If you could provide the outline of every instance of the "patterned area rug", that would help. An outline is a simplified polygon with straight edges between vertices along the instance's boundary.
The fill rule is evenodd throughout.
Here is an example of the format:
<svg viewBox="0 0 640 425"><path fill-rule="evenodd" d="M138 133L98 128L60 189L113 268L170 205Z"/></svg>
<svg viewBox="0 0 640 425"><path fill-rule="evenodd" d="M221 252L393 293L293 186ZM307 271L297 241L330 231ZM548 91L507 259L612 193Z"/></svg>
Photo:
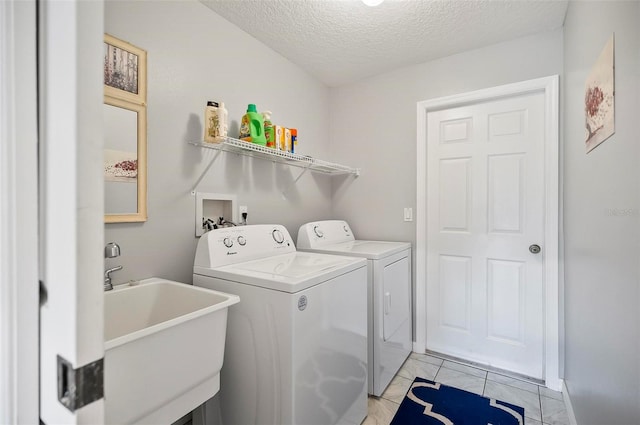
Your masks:
<svg viewBox="0 0 640 425"><path fill-rule="evenodd" d="M425 424L450 425L524 425L524 408L515 405L485 397L418 377L413 382L390 425L421 425Z"/></svg>

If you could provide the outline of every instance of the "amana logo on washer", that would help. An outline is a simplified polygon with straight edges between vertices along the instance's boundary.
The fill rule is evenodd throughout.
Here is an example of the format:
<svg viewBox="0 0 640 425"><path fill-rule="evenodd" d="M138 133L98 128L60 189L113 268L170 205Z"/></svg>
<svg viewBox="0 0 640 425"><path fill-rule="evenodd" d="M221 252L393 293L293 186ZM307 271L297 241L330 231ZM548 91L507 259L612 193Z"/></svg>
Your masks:
<svg viewBox="0 0 640 425"><path fill-rule="evenodd" d="M305 310L307 306L308 301L306 295L302 295L298 300L298 309L301 311Z"/></svg>

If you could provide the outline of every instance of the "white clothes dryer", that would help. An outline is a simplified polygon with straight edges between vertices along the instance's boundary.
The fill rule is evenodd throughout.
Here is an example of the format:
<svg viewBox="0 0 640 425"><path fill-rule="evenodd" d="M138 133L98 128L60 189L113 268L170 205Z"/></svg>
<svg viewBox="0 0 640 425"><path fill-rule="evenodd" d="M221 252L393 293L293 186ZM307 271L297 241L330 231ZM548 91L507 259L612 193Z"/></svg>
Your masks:
<svg viewBox="0 0 640 425"><path fill-rule="evenodd" d="M298 250L366 258L368 265L368 393L380 397L412 351L411 254L411 244L407 242L395 242L356 240L347 222L339 220L329 220L308 223L301 226L298 233L297 244Z"/></svg>
<svg viewBox="0 0 640 425"><path fill-rule="evenodd" d="M240 295L241 302L229 309L224 364L221 371L220 407L223 425L284 424L360 424L367 415L367 346L366 261L362 259L297 251L288 231L281 225L251 225L217 229L205 233L198 243L194 264L194 285Z"/></svg>

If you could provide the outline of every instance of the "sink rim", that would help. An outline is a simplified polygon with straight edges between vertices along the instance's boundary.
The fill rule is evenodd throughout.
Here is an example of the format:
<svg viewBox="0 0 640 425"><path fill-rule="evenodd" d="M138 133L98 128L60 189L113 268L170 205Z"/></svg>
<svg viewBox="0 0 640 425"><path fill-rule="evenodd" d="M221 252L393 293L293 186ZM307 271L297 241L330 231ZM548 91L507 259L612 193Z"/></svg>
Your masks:
<svg viewBox="0 0 640 425"><path fill-rule="evenodd" d="M105 301L112 294L138 289L143 285L147 286L155 284L167 283L173 286L188 287L189 291L201 292L209 294L213 293L226 298L226 300L207 307L202 308L150 326L108 340L104 339L104 350L109 350L144 337L189 321L194 319L226 308L240 302L240 297L236 295L194 286L193 285L156 277L152 277L146 279L140 280L138 285L131 285L127 283L114 286L113 290L104 292ZM105 328L108 326L105 317Z"/></svg>

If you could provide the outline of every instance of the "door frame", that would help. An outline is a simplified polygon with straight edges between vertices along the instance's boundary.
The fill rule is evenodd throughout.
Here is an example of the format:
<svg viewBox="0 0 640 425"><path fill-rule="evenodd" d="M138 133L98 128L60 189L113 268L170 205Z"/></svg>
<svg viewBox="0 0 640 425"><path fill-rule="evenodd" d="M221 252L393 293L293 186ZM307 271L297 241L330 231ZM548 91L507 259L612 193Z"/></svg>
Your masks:
<svg viewBox="0 0 640 425"><path fill-rule="evenodd" d="M417 102L417 197L416 230L416 338L414 345L414 352L426 352L426 258L427 240L426 236L427 222L427 114L432 111L447 109L464 105L531 93L544 93L545 117L544 172L545 225L543 245L544 249L543 267L544 291L543 305L544 335L544 350L543 363L545 384L548 388L558 391L562 390L562 381L560 377L560 300L559 247L560 240L559 227L559 90L559 76L556 75L464 93Z"/></svg>
<svg viewBox="0 0 640 425"><path fill-rule="evenodd" d="M0 251L0 423L38 423L38 384L39 374L38 351L38 320L39 298L38 269L38 166L37 99L36 0L15 2L0 1L0 141Z"/></svg>
<svg viewBox="0 0 640 425"><path fill-rule="evenodd" d="M40 275L43 295L40 308L40 421L46 424L103 424L105 404L103 395L104 319L103 271L104 267L103 101L104 97L103 71L104 5L102 0L38 1L38 55L39 181ZM85 385L75 385L76 378Z"/></svg>

